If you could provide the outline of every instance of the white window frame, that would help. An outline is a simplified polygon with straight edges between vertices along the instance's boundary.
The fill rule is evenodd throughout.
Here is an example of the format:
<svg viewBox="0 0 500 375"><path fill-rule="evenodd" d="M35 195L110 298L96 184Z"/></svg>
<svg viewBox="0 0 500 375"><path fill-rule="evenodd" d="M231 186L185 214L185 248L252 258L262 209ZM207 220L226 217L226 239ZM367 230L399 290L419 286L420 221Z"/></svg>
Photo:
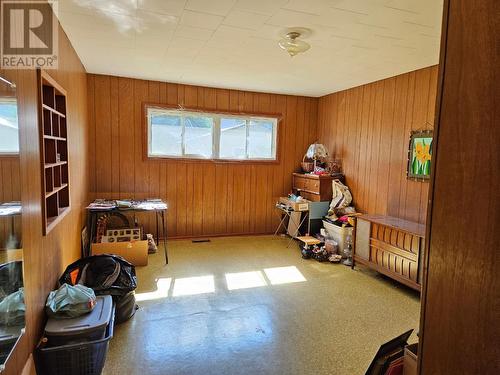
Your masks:
<svg viewBox="0 0 500 375"><path fill-rule="evenodd" d="M16 151L6 151L0 150L0 157L16 156L19 155L20 150L19 129L19 114L17 114L17 122L18 142L18 147ZM13 104L17 106L18 105L16 97L2 97L4 98L0 98L0 103Z"/></svg>
<svg viewBox="0 0 500 375"><path fill-rule="evenodd" d="M279 119L275 116L250 115L246 114L236 114L216 112L208 112L188 110L171 109L152 106L145 106L147 133L147 158L154 158L179 159L191 159L212 160L225 161L254 162L263 161L272 162L277 161L278 133L278 127ZM174 116L180 116L182 130L181 147L182 155L175 155L157 154L151 152L152 140L152 126L151 119L153 114L158 114ZM185 117L207 117L212 118L213 122L212 131L212 155L208 158L198 154L185 154ZM246 137L245 158L226 158L220 157L220 149L221 119L231 118L244 120L246 128ZM250 121L269 121L273 122L271 158L255 158L249 157L248 153Z"/></svg>

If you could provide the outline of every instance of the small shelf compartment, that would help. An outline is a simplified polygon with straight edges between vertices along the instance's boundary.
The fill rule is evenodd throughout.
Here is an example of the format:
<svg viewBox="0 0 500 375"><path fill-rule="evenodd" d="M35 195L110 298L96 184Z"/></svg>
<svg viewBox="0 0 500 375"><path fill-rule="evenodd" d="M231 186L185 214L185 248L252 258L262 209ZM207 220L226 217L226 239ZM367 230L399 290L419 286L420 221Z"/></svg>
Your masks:
<svg viewBox="0 0 500 375"><path fill-rule="evenodd" d="M56 141L52 139L44 139L44 162L49 164L52 163L56 163Z"/></svg>
<svg viewBox="0 0 500 375"><path fill-rule="evenodd" d="M38 69L37 73L39 92L39 97L40 147L42 182L42 190L43 224L42 231L45 236L70 210L70 198L67 126L67 114L66 91L44 71Z"/></svg>
<svg viewBox="0 0 500 375"><path fill-rule="evenodd" d="M56 94L55 97L55 110L59 112L60 114L65 115L66 113L66 99L65 95Z"/></svg>
<svg viewBox="0 0 500 375"><path fill-rule="evenodd" d="M57 143L56 163L57 162L67 162L68 159L67 144L66 140L62 140L60 139L56 141Z"/></svg>
<svg viewBox="0 0 500 375"><path fill-rule="evenodd" d="M59 137L59 117L56 113L52 113L52 135L56 137Z"/></svg>
<svg viewBox="0 0 500 375"><path fill-rule="evenodd" d="M52 168L53 172L53 187L57 189L57 188L61 187L61 167L62 166L58 165Z"/></svg>
<svg viewBox="0 0 500 375"><path fill-rule="evenodd" d="M50 192L46 194L46 198L47 198L57 193L58 193L64 189L68 188L67 187L67 184L62 184L62 185L56 188Z"/></svg>
<svg viewBox="0 0 500 375"><path fill-rule="evenodd" d="M53 190L53 170L50 168L46 169L45 170L45 190L46 194L52 192Z"/></svg>
<svg viewBox="0 0 500 375"><path fill-rule="evenodd" d="M55 108L55 88L49 84L42 84L42 96L43 104L53 109Z"/></svg>
<svg viewBox="0 0 500 375"><path fill-rule="evenodd" d="M67 185L67 184L61 188L58 192L59 207L64 210L64 209L69 207L69 189Z"/></svg>
<svg viewBox="0 0 500 375"><path fill-rule="evenodd" d="M68 166L67 164L63 164L62 166L61 164L61 183L64 185L69 183L68 172Z"/></svg>
<svg viewBox="0 0 500 375"><path fill-rule="evenodd" d="M52 134L52 114L50 110L44 109L43 110L43 121L44 135L51 136Z"/></svg>
<svg viewBox="0 0 500 375"><path fill-rule="evenodd" d="M66 139L67 137L66 120L66 118L64 117L60 117L59 120L59 127L60 131L59 136L62 138Z"/></svg>

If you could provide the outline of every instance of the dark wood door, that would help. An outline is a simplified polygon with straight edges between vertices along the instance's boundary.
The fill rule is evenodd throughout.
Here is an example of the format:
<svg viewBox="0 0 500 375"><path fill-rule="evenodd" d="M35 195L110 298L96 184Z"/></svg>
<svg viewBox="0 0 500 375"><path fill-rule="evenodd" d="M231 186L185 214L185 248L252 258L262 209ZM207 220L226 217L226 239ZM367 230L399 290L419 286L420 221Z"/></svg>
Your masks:
<svg viewBox="0 0 500 375"><path fill-rule="evenodd" d="M500 285L499 281L500 227L500 91L500 49L500 0L447 0L445 4L445 14L441 52L440 83L436 121L437 127L435 157L435 168L432 179L428 235L429 249L422 304L421 333L419 356L420 373L432 375L449 374L500 374Z"/></svg>

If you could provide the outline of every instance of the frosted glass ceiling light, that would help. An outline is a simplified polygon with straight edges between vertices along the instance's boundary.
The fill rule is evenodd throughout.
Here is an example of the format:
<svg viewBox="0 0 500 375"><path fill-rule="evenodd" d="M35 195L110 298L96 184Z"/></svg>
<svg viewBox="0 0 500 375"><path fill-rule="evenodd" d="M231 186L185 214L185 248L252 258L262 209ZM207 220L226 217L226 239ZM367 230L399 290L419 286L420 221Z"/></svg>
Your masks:
<svg viewBox="0 0 500 375"><path fill-rule="evenodd" d="M300 36L304 37L304 34L309 34L309 30L302 28L297 28L288 31L284 34L282 39L277 43L280 47L288 52L292 57L298 54L306 51L310 49L310 45L302 40L298 39Z"/></svg>

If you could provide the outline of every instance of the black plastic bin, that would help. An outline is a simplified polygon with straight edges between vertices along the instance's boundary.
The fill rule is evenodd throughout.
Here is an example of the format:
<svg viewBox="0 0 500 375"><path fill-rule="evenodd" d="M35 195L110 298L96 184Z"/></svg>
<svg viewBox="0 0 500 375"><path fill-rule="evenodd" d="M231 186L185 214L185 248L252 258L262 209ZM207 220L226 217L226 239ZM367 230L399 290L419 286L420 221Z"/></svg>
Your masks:
<svg viewBox="0 0 500 375"><path fill-rule="evenodd" d="M115 312L113 308L111 320L107 327L105 337L101 339L97 340L65 345L53 347L48 347L46 343L41 342L36 349L36 369L38 375L100 375L103 369L108 349L109 343L113 336L114 322L114 316Z"/></svg>
<svg viewBox="0 0 500 375"><path fill-rule="evenodd" d="M45 336L47 343L47 347L53 347L99 340L105 338L106 334L106 330L115 312L113 301L111 296L97 296L95 306L91 312L75 318L67 318L63 319L49 318L45 327Z"/></svg>

